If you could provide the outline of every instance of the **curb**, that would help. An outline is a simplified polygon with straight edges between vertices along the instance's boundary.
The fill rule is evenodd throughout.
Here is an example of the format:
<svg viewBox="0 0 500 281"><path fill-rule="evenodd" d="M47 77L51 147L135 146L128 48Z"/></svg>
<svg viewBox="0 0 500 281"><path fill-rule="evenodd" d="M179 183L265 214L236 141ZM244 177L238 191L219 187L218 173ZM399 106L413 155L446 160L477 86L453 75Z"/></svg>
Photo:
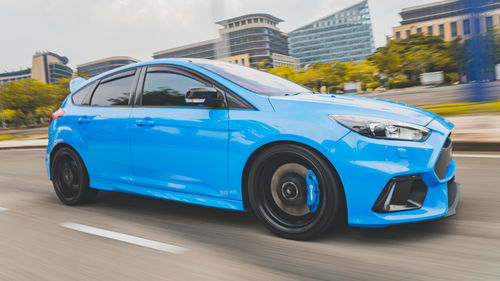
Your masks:
<svg viewBox="0 0 500 281"><path fill-rule="evenodd" d="M500 152L500 142L477 142L457 141L453 141L453 151L472 151L493 152ZM29 149L35 149L46 148L46 145L29 145L27 146L20 146L4 147L0 147L0 150Z"/></svg>
<svg viewBox="0 0 500 281"><path fill-rule="evenodd" d="M3 150L7 150L24 149L36 149L45 148L48 146L44 145L34 145L30 146L20 146L4 147L0 147L0 151Z"/></svg>

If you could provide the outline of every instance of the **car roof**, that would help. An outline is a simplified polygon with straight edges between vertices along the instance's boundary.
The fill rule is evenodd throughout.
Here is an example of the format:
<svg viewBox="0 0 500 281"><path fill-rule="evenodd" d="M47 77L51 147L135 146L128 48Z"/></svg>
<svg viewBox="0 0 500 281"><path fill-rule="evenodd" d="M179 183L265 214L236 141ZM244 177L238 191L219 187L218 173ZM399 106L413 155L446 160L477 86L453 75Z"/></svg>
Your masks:
<svg viewBox="0 0 500 281"><path fill-rule="evenodd" d="M203 59L179 58L169 58L167 59L158 59L130 64L125 65L102 73L88 79L79 85L77 87L72 93L73 93L86 86L106 76L122 71L138 67L151 65L162 64L170 64L187 66L195 62L210 62L214 60Z"/></svg>

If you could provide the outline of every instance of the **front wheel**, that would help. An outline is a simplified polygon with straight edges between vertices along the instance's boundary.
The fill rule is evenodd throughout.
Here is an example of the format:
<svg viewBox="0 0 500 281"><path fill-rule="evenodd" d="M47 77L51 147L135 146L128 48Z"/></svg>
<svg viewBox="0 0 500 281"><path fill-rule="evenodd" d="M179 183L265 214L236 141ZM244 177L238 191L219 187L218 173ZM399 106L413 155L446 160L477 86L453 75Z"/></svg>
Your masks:
<svg viewBox="0 0 500 281"><path fill-rule="evenodd" d="M67 147L63 147L56 152L53 160L51 169L53 185L56 193L61 202L67 205L76 205L89 202L95 198L98 191L89 187L89 180L87 171L83 162L77 153L73 150Z"/></svg>
<svg viewBox="0 0 500 281"><path fill-rule="evenodd" d="M251 206L258 218L273 232L282 237L301 240L313 238L323 233L342 218L345 208L345 203L343 191L335 174L326 160L315 152L296 144L286 144L271 147L265 150L257 156L250 169L248 179L248 193Z"/></svg>

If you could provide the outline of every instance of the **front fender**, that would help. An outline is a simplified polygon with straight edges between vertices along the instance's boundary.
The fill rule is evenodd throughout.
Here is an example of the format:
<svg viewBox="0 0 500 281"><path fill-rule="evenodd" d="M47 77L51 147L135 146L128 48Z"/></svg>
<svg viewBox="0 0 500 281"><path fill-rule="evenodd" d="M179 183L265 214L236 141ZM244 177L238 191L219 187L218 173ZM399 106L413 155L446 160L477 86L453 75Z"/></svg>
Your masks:
<svg viewBox="0 0 500 281"><path fill-rule="evenodd" d="M330 159L327 155L334 152L336 143L344 136L349 133L349 130L333 121L329 119L327 115L315 115L305 116L294 113L283 113L254 111L230 110L229 137L229 157L228 161L229 171L229 195L231 199L238 200L243 200L242 183L244 171L247 164L252 155L261 148L272 143L287 142L295 142L313 148L325 156L325 158ZM315 127L310 125L315 123Z"/></svg>

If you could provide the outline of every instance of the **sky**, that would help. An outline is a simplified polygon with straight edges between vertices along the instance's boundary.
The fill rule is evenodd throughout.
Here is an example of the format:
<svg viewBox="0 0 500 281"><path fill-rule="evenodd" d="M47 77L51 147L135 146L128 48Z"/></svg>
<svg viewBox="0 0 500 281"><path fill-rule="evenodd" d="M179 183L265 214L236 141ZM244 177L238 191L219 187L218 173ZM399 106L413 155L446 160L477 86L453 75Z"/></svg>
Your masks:
<svg viewBox="0 0 500 281"><path fill-rule="evenodd" d="M130 56L140 60L150 60L153 52L196 42L217 38L219 26L213 23L220 20L251 13L268 13L284 20L278 27L284 32L289 32L315 20L357 3L353 0L84 0L0 0L0 72L17 70L31 66L32 55L37 51L47 50L69 57L69 66L74 68L79 64L111 56ZM399 24L400 18L399 13L402 8L434 2L437 0L369 0L376 47L383 46L387 35L391 35L391 28Z"/></svg>

